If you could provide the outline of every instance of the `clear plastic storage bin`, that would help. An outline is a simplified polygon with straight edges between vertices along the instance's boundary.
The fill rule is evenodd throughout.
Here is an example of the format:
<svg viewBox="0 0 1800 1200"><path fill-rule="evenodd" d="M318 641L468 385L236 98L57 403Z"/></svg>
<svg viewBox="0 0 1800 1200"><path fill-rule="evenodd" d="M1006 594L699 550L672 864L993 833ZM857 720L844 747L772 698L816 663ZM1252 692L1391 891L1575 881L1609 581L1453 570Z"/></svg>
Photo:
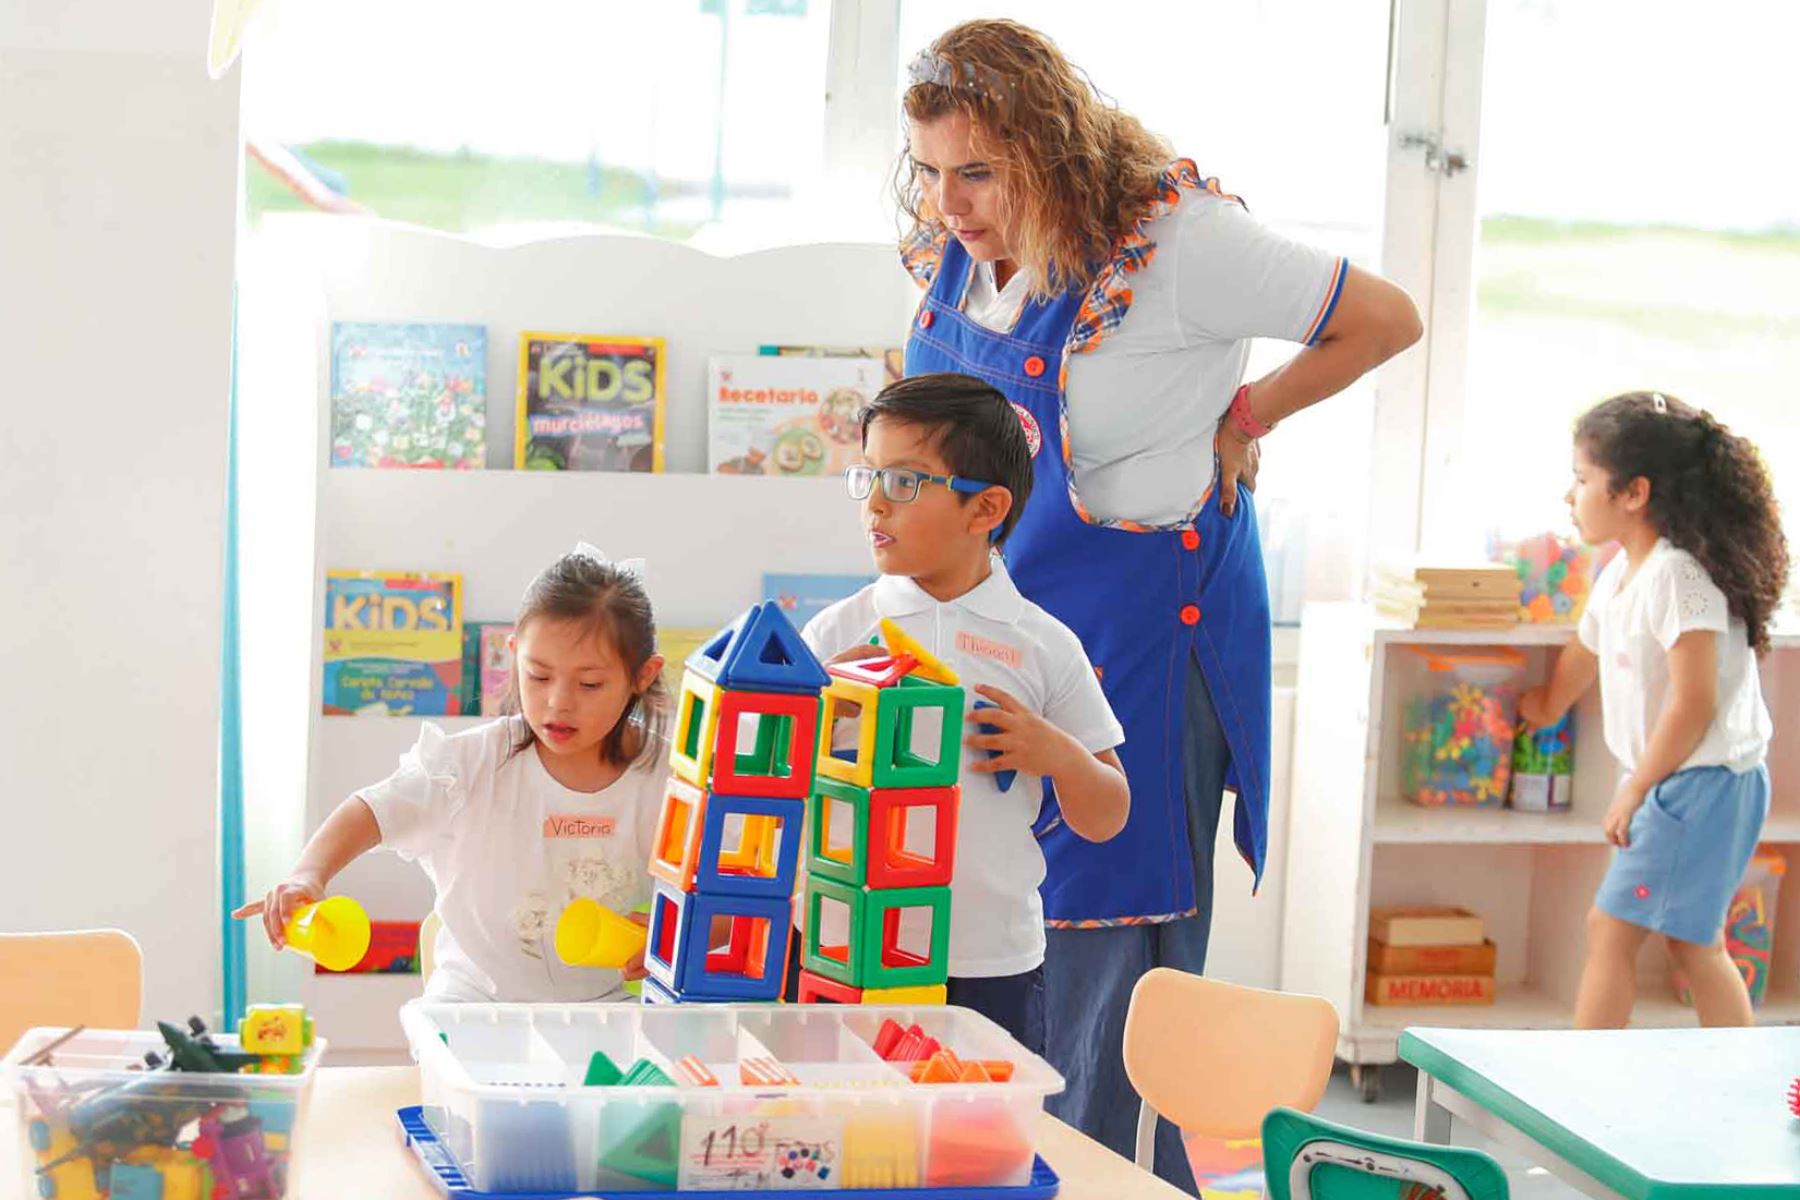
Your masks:
<svg viewBox="0 0 1800 1200"><path fill-rule="evenodd" d="M1423 689L1409 697L1405 707L1402 782L1405 798L1416 804L1435 807L1500 807L1507 797L1512 768L1517 703L1525 667L1524 655L1510 649L1464 649L1407 647L1425 660L1427 676Z"/></svg>
<svg viewBox="0 0 1800 1200"><path fill-rule="evenodd" d="M982 1015L957 1007L798 1005L526 1005L414 1003L402 1009L402 1024L420 1065L425 1120L477 1190L488 1191L766 1190L794 1186L909 1188L1024 1186L1030 1179L1044 1097L1062 1090L1062 1077ZM1006 1082L914 1082L908 1064L885 1061L874 1046L888 1020L919 1029L963 1062L1010 1063Z"/></svg>
<svg viewBox="0 0 1800 1200"><path fill-rule="evenodd" d="M242 1200L279 1200L292 1194L288 1166L323 1041L314 1041L305 1051L297 1074L231 1074L145 1068L145 1054L153 1051L166 1063L171 1053L158 1032L85 1030L56 1045L67 1029L36 1028L26 1032L0 1065L12 1093L23 1145L24 1196L49 1200L92 1200L105 1196L157 1196L165 1200L210 1200L217 1195ZM235 1036L212 1034L217 1049L240 1051ZM48 1048L47 1061L35 1061Z"/></svg>

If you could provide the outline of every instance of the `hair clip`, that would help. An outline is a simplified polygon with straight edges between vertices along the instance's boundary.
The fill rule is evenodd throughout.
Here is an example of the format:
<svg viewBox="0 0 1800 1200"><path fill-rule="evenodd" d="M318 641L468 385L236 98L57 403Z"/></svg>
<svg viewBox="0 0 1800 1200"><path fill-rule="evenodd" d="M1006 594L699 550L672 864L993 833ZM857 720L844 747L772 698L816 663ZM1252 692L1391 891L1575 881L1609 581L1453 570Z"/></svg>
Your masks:
<svg viewBox="0 0 1800 1200"><path fill-rule="evenodd" d="M928 49L919 53L909 65L907 72L910 84L933 84L996 102L1011 101L1014 90L1012 83L995 70L964 61L958 66L943 55Z"/></svg>
<svg viewBox="0 0 1800 1200"><path fill-rule="evenodd" d="M1668 406L1665 397L1659 392L1653 392L1650 397L1652 405L1655 411L1660 414L1666 414L1668 411Z"/></svg>

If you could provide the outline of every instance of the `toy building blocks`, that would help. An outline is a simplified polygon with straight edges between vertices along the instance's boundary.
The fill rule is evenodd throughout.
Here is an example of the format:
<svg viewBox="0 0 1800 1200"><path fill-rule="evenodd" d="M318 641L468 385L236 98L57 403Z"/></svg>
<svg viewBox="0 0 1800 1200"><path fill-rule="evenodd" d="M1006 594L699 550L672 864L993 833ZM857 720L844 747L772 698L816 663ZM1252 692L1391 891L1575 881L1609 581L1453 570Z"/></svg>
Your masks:
<svg viewBox="0 0 1800 1200"><path fill-rule="evenodd" d="M649 867L656 884L645 951L647 1003L695 1001L776 1001L784 981L790 919L808 800L814 789L821 691L831 680L776 604L761 602L690 654L678 697L671 760L674 770L657 823Z"/></svg>
<svg viewBox="0 0 1800 1200"><path fill-rule="evenodd" d="M965 697L955 674L891 621L882 621L886 654L829 666L821 716L819 754L809 804L800 1000L825 1003L943 1002L960 795L960 751ZM885 999L902 988L903 1002Z"/></svg>

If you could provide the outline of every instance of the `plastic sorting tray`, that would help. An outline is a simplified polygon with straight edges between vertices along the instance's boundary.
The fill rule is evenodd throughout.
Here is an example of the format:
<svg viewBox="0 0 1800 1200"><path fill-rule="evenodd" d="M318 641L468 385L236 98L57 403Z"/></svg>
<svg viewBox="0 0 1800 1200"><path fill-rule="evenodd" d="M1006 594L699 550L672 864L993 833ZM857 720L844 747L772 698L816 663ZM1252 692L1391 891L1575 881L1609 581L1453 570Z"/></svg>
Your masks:
<svg viewBox="0 0 1800 1200"><path fill-rule="evenodd" d="M527 1005L413 1003L402 1008L402 1024L420 1066L424 1115L444 1154L477 1193L576 1194L598 1192L783 1190L799 1186L881 1191L1022 1188L1032 1183L1043 1100L1063 1087L1062 1077L981 1014L955 1007L796 1005ZM905 1065L885 1062L872 1046L885 1020L917 1026L963 1060L1007 1060L1014 1069L1007 1082L913 1083ZM675 1082L667 1086L588 1086L585 1082L596 1051L622 1072L647 1062ZM714 1087L690 1084L694 1069L718 1080ZM779 1063L779 1085L753 1068Z"/></svg>
<svg viewBox="0 0 1800 1200"><path fill-rule="evenodd" d="M539 1192L531 1193L482 1192L474 1189L453 1158L438 1139L419 1105L396 1110L402 1137L447 1200L580 1200L584 1197L598 1197L600 1193ZM1057 1195L1061 1182L1051 1167L1038 1156L1026 1185L1014 1188L910 1189L837 1189L832 1193L840 1200L1031 1200L1050 1200ZM792 1191L771 1190L758 1192L734 1191L677 1192L660 1193L674 1200L713 1200L727 1197L738 1200L760 1196L790 1196Z"/></svg>

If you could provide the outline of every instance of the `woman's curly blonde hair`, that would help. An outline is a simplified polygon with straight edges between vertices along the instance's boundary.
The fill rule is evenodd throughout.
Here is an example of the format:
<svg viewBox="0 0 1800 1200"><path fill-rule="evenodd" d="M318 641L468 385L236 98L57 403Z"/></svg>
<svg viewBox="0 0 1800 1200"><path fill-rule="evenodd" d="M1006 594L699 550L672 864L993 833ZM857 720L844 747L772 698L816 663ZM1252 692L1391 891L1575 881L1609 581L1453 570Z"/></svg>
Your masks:
<svg viewBox="0 0 1800 1200"><path fill-rule="evenodd" d="M1134 224L1157 196L1159 180L1174 158L1169 144L1103 97L1048 36L1009 20L974 20L957 25L939 36L916 62L901 105L909 121L929 122L958 111L968 116L978 155L995 169L1016 268L1028 276L1033 296L1044 300L1070 289L1085 289L1112 254L1116 239ZM943 229L941 218L925 203L908 148L902 151L894 176L899 209L914 222L912 232Z"/></svg>

